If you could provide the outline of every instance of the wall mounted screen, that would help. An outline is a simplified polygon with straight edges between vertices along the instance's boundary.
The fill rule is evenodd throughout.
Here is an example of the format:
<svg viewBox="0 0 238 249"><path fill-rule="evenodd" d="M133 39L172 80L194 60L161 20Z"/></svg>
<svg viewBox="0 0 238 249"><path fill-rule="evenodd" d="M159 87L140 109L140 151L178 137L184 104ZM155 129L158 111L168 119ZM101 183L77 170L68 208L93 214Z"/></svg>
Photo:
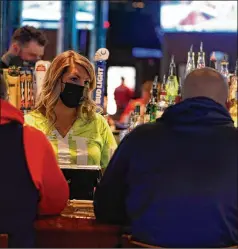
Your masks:
<svg viewBox="0 0 238 249"><path fill-rule="evenodd" d="M37 28L54 29L58 29L60 21L61 15L61 1L23 1L22 6L22 25L31 25ZM78 0L76 4L77 8L76 17L77 23L76 25L78 29L85 29L90 30L94 28L94 23L95 1L84 1Z"/></svg>
<svg viewBox="0 0 238 249"><path fill-rule="evenodd" d="M176 1L161 1L161 11L160 15L161 19L161 26L164 32L221 32L237 32L237 1Z"/></svg>

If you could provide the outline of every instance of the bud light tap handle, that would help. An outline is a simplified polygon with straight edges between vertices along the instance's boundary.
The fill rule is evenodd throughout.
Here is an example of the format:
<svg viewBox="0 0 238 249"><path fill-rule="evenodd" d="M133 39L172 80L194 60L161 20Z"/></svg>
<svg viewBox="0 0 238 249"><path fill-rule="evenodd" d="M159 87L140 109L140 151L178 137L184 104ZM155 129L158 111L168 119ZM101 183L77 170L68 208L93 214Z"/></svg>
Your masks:
<svg viewBox="0 0 238 249"><path fill-rule="evenodd" d="M104 106L104 90L105 86L106 68L106 61L109 57L109 51L105 48L100 48L95 54L94 60L96 64L96 69L95 67L96 75L96 87L93 93L93 98L97 106L103 108Z"/></svg>

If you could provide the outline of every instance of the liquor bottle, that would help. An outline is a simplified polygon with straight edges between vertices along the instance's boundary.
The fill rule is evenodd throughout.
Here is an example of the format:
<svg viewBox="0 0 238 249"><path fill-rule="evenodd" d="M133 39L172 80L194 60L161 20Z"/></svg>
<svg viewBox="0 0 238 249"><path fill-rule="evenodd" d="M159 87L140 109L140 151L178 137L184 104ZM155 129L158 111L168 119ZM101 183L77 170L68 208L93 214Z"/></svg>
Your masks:
<svg viewBox="0 0 238 249"><path fill-rule="evenodd" d="M203 50L203 42L201 42L200 47L200 52L198 52L197 69L198 68L204 68L206 66L205 61L205 52Z"/></svg>
<svg viewBox="0 0 238 249"><path fill-rule="evenodd" d="M167 81L166 86L167 97L168 105L173 105L175 103L175 99L177 95L178 91L178 82L176 74L176 66L174 61L174 57L172 54L171 61L169 68L169 73Z"/></svg>
<svg viewBox="0 0 238 249"><path fill-rule="evenodd" d="M179 83L178 90L178 94L176 98L176 103L179 103L181 101L182 97L181 91L182 89L182 79L183 78L179 77Z"/></svg>
<svg viewBox="0 0 238 249"><path fill-rule="evenodd" d="M230 109L230 111L229 111L232 118L234 122L234 126L237 127L238 127L238 119L237 121L238 117L237 112L238 104L238 100L236 95L236 98L233 104Z"/></svg>
<svg viewBox="0 0 238 249"><path fill-rule="evenodd" d="M150 121L150 115L151 101L149 101L149 102L146 106L146 110L144 116L144 123L146 123Z"/></svg>
<svg viewBox="0 0 238 249"><path fill-rule="evenodd" d="M156 75L153 82L152 95L150 103L150 108L149 113L150 115L149 122L155 122L155 121L157 118L159 114L158 111L158 76Z"/></svg>
<svg viewBox="0 0 238 249"><path fill-rule="evenodd" d="M157 103L154 96L153 98L152 96L152 101L150 105L150 122L155 122L158 114L158 107Z"/></svg>
<svg viewBox="0 0 238 249"><path fill-rule="evenodd" d="M133 128L135 128L135 127L144 123L143 117L141 116L141 112L140 105L136 105L135 107L133 121Z"/></svg>
<svg viewBox="0 0 238 249"><path fill-rule="evenodd" d="M217 70L217 61L216 57L215 52L213 52L210 58L210 60L209 67L210 67Z"/></svg>
<svg viewBox="0 0 238 249"><path fill-rule="evenodd" d="M134 126L134 121L135 117L134 119L135 115L134 110L130 115L128 125L127 133L128 133L133 130Z"/></svg>
<svg viewBox="0 0 238 249"><path fill-rule="evenodd" d="M160 93L159 102L166 102L167 91L166 90L166 75L164 75L162 84L161 85Z"/></svg>
<svg viewBox="0 0 238 249"><path fill-rule="evenodd" d="M228 82L229 75L229 71L228 66L229 64L227 56L225 55L222 61L221 62L221 67L220 72L226 79Z"/></svg>
<svg viewBox="0 0 238 249"><path fill-rule="evenodd" d="M159 100L158 107L158 117L161 117L164 111L167 107L167 103L166 99L167 95L166 86L166 75L164 75L160 90Z"/></svg>
<svg viewBox="0 0 238 249"><path fill-rule="evenodd" d="M194 57L195 55L193 51L193 45L191 45L190 50L188 53L187 63L186 66L185 77L192 71L195 69L195 61Z"/></svg>
<svg viewBox="0 0 238 249"><path fill-rule="evenodd" d="M122 129L119 133L119 141L122 141L124 137L132 131L134 127L134 112L132 112L129 117L127 129L123 130Z"/></svg>
<svg viewBox="0 0 238 249"><path fill-rule="evenodd" d="M137 116L141 115L140 114L140 105L136 105L134 110L134 114Z"/></svg>
<svg viewBox="0 0 238 249"><path fill-rule="evenodd" d="M234 73L230 78L231 80L230 79L229 92L229 99L228 99L230 103L233 103L236 98L238 90L237 82L238 78L238 59L236 62L236 65Z"/></svg>
<svg viewBox="0 0 238 249"><path fill-rule="evenodd" d="M159 101L158 100L158 76L156 75L153 82L152 91L152 95L155 99L155 102Z"/></svg>
<svg viewBox="0 0 238 249"><path fill-rule="evenodd" d="M238 105L238 98L237 81L237 74L232 77L230 89L231 93L230 92L231 98L229 102L230 106L230 107L229 111L232 118L234 122L234 126L237 127L238 127L238 117L237 113Z"/></svg>

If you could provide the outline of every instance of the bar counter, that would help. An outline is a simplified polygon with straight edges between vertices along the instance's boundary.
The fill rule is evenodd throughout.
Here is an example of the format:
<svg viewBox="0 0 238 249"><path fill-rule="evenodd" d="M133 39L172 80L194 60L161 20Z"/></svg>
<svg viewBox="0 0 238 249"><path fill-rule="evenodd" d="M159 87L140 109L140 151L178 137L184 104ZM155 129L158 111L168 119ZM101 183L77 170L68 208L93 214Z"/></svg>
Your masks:
<svg viewBox="0 0 238 249"><path fill-rule="evenodd" d="M96 221L94 214L92 201L69 201L67 206L61 215L53 216L41 216L35 221L36 237L36 247L39 248L110 248L117 247L121 240L121 226L101 224ZM8 244L8 240L7 235L0 234L0 248L6 248Z"/></svg>
<svg viewBox="0 0 238 249"><path fill-rule="evenodd" d="M114 226L102 224L97 223L95 219L79 218L71 218L59 216L42 218L36 221L35 225L36 231L36 247L41 248L81 248L112 248L117 246L120 240L121 235L120 232L121 230L119 226Z"/></svg>
<svg viewBox="0 0 238 249"><path fill-rule="evenodd" d="M109 248L116 247L120 241L121 235L121 228L118 226L100 224L96 221L94 213L92 201L69 201L67 206L60 216L50 217L42 217L35 222L36 234L36 246L39 248L84 248Z"/></svg>

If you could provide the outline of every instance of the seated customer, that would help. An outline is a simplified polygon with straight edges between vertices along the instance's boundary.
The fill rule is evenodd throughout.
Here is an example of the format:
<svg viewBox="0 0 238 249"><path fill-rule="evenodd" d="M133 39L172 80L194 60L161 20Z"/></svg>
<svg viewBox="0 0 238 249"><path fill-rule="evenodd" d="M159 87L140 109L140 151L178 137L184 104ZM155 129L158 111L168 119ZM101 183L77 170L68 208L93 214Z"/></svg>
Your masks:
<svg viewBox="0 0 238 249"><path fill-rule="evenodd" d="M104 168L108 165L109 160L117 145L113 135L107 122L102 115L96 113L96 106L94 102L91 98L91 92L95 89L96 83L95 73L92 65L88 59L81 55L73 51L66 51L55 58L51 64L46 74L44 82L35 111L32 112L25 116L25 121L29 124L40 130L47 135L55 151L60 167L69 168L72 166L87 165L97 165Z"/></svg>
<svg viewBox="0 0 238 249"><path fill-rule="evenodd" d="M130 225L132 236L136 239L149 244L164 247L228 247L238 244L238 180L237 176L238 170L238 157L237 131L225 106L228 93L227 85L223 77L217 71L207 68L195 70L189 74L185 80L182 92L183 101L168 108L156 123L143 125L136 128L123 140L112 158L95 194L95 212L97 220L105 222Z"/></svg>
<svg viewBox="0 0 238 249"><path fill-rule="evenodd" d="M37 214L44 215L52 215L59 214L65 207L69 196L69 192L67 183L63 175L56 162L54 153L51 146L44 135L44 134L32 127L24 126L24 119L20 111L11 106L6 100L6 88L1 75L0 84L0 140L1 161L0 166L0 234L9 234L9 247L34 247L34 224Z"/></svg>

